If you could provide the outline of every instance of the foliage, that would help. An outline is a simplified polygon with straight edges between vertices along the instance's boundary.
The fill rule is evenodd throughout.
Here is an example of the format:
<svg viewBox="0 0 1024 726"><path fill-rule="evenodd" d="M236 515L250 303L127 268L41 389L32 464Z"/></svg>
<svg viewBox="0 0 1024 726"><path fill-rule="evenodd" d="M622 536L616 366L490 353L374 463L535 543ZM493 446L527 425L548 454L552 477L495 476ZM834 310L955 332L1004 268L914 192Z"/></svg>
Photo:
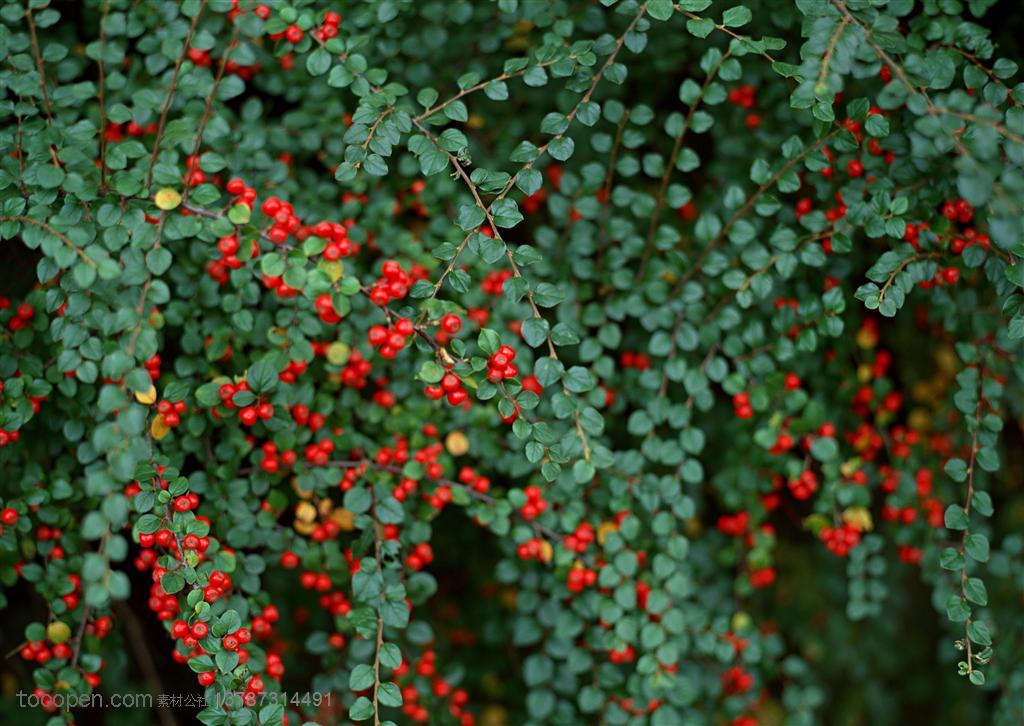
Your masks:
<svg viewBox="0 0 1024 726"><path fill-rule="evenodd" d="M897 723L889 679L959 723L1021 723L1024 694L1021 635L1020 465L1000 462L1018 444L1024 301L1024 92L986 17L993 0L749 0L546 1L90 0L75 4L28 0L1 8L0 236L8 260L2 302L0 604L13 612L3 635L31 667L31 684L54 723L75 718L54 697L125 689L148 650L166 652L196 675L208 701L198 717L205 724L328 722L533 723L819 723L837 711ZM161 622L168 636L123 654L141 620ZM316 691L316 704L279 696Z"/></svg>

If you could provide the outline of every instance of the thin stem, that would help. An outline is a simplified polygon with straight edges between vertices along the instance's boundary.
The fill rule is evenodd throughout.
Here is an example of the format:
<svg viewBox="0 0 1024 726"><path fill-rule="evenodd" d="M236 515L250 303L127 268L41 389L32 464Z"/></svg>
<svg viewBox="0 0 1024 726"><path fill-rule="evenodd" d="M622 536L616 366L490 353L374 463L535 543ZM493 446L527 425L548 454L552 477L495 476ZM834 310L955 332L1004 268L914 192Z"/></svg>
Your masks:
<svg viewBox="0 0 1024 726"><path fill-rule="evenodd" d="M107 127L108 123L106 114L105 91L106 86L105 79L105 64L104 59L106 44L104 25L109 11L109 0L105 0L99 24L99 55L97 63L98 77L99 128L100 170L100 191L106 190L106 167Z"/></svg>
<svg viewBox="0 0 1024 726"><path fill-rule="evenodd" d="M236 45L240 30L236 24L224 53L221 58L219 68L212 87L206 99L204 110L198 128L192 154L193 158L198 157L205 129L211 116L216 94L225 72L231 52ZM191 178L192 172L190 169L188 182L183 186L182 203L187 202L191 188Z"/></svg>
<svg viewBox="0 0 1024 726"><path fill-rule="evenodd" d="M164 134L166 123L182 64L187 56L195 30L202 13L206 6L208 0L202 0L192 20L187 34L183 42L183 49L176 62L171 81L161 111L146 179L146 190L148 194L152 184L154 169Z"/></svg>
<svg viewBox="0 0 1024 726"><path fill-rule="evenodd" d="M83 249L74 244L67 236L59 232L47 223L39 221L24 215L0 217L0 223L5 222L23 222L35 226L44 230L58 239L77 254L83 262L94 269L97 269L97 263L87 256Z"/></svg>
<svg viewBox="0 0 1024 726"><path fill-rule="evenodd" d="M753 208L762 195L775 185L782 177L813 152L818 150L843 129L837 127L806 148L799 154L789 161L767 181L759 187L743 206L736 211L716 236L705 247L693 265L679 281L672 292L673 296L678 295L686 283L700 270L708 255L720 244L724 241L734 225Z"/></svg>
<svg viewBox="0 0 1024 726"><path fill-rule="evenodd" d="M654 241L660 216L664 203L664 199L677 158L696 111L700 105L707 90L724 62L731 57L731 53L726 52L707 75L697 97L690 106L680 133L676 136L673 148L663 173L656 199L656 204L649 223L646 244L634 280L635 284L643 280L647 270L647 266L654 247Z"/></svg>

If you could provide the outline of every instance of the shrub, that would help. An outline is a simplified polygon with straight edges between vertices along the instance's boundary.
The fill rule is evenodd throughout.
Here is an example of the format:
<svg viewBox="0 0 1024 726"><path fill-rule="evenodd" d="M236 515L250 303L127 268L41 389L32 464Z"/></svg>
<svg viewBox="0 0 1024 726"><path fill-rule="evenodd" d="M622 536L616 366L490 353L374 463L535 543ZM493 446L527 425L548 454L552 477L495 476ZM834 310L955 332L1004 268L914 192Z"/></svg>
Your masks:
<svg viewBox="0 0 1024 726"><path fill-rule="evenodd" d="M1022 565L1020 462L1000 477L1000 462L1020 446L1023 274L1024 88L1014 85L1014 24L986 14L995 0L615 1L315 0L88 0L76 4L31 0L2 7L0 229L7 261L1 302L0 576L12 670L54 723L76 718L63 697L163 688L188 676L205 724L301 722L703 724L851 722L1021 723L1024 681L1019 644Z"/></svg>

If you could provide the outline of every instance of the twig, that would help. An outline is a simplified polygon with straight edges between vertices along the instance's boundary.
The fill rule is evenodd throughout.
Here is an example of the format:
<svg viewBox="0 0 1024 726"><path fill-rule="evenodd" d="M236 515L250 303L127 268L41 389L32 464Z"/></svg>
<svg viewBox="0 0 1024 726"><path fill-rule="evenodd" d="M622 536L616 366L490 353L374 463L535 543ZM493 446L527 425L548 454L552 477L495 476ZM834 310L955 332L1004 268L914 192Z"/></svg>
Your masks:
<svg viewBox="0 0 1024 726"><path fill-rule="evenodd" d="M94 269L97 269L97 263L87 256L85 252L71 241L67 236L57 231L47 223L39 221L24 215L0 217L0 223L5 222L23 222L35 226L44 230L58 239L75 252L82 260L86 264Z"/></svg>
<svg viewBox="0 0 1024 726"><path fill-rule="evenodd" d="M193 17L187 34L183 42L183 48L175 65L171 81L162 108L146 179L146 187L147 195L152 185L152 179L163 136L168 115L182 65L188 53L194 33L201 15L207 4L207 0L201 0L200 4Z"/></svg>

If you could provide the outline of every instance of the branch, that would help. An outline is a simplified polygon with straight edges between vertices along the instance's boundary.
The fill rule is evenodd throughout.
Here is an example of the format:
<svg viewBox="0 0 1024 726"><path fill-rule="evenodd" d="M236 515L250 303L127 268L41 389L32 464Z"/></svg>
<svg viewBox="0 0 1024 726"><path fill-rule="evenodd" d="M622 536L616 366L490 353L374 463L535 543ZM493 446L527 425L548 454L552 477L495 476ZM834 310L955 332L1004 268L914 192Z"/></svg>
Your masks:
<svg viewBox="0 0 1024 726"><path fill-rule="evenodd" d="M199 124L193 149L192 157L198 157L206 126L211 116L216 93L224 75L230 54L237 42L241 26L235 25L226 49L220 60L220 65L212 87L205 103L204 111ZM191 187L191 171L189 171L189 178L184 186L182 197L182 203L187 202ZM150 171L152 172L152 165Z"/></svg>
<svg viewBox="0 0 1024 726"><path fill-rule="evenodd" d="M201 15L207 4L207 0L201 0L199 7L193 17L187 34L183 42L183 48L175 65L171 81L162 108L148 170L145 184L147 195L152 185L152 179L155 165L159 152L164 133L167 118L182 64L187 56L191 41Z"/></svg>
<svg viewBox="0 0 1024 726"><path fill-rule="evenodd" d="M90 258L86 254L83 249L74 244L67 236L57 231L47 223L39 221L24 215L16 215L18 216L0 217L0 223L7 222L23 222L35 226L44 230L58 239L75 252L82 260L86 264L96 270L98 265Z"/></svg>

